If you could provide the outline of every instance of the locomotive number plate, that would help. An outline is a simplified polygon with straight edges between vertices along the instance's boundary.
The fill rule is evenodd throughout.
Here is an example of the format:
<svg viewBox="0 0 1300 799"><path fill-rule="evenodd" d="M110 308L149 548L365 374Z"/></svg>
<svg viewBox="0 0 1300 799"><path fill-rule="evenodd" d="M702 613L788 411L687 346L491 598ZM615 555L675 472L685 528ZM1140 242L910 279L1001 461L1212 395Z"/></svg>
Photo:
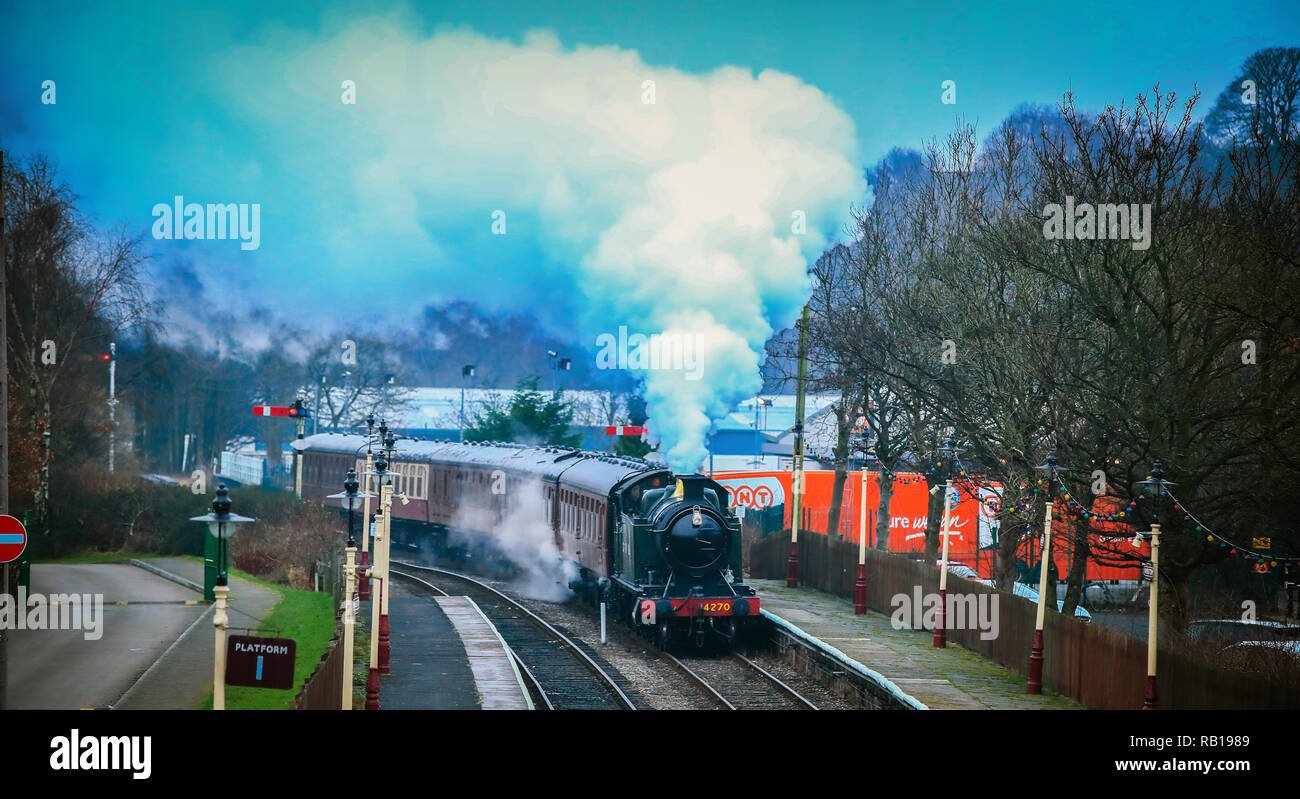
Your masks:
<svg viewBox="0 0 1300 799"><path fill-rule="evenodd" d="M724 602L706 602L702 604L702 609L706 612L731 612L731 603L729 600Z"/></svg>

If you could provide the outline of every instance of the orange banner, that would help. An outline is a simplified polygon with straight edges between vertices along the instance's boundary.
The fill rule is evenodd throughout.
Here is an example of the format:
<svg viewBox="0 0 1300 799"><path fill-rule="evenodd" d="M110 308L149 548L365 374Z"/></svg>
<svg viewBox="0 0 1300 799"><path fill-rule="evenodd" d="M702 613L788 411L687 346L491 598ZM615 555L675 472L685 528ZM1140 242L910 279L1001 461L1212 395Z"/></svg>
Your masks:
<svg viewBox="0 0 1300 799"><path fill-rule="evenodd" d="M951 516L949 546L950 562L968 564L986 578L993 576L994 548L1001 487L995 484L987 487L954 486L949 501L954 503ZM891 499L888 550L894 552L924 552L930 489L922 475L898 474ZM754 510L783 507L783 527L791 526L791 471L767 471L763 472L717 472L712 477L728 489L728 501L733 507ZM826 534L834 482L834 470L805 471L801 531ZM836 535L853 542L858 542L863 473L855 470L847 474L843 490L842 511ZM1093 522L1091 540L1095 551L1115 552L1124 551L1139 554L1128 542L1113 536L1132 536L1132 526L1116 522ZM1068 572L1070 533L1077 521L1058 512L1053 524L1053 558L1062 580ZM879 474L869 472L866 483L867 533L868 546L876 546L876 516L879 505ZM1127 567L1089 562L1087 573L1088 580L1130 580L1138 578L1138 565ZM1038 539L1021 543L1025 566L1030 567L1038 563Z"/></svg>

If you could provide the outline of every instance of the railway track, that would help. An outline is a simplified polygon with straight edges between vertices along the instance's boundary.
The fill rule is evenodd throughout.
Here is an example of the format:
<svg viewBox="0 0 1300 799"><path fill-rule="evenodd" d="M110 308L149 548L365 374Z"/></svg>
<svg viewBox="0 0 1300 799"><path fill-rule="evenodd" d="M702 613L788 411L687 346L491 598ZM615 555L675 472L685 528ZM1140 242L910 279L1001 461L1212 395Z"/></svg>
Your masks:
<svg viewBox="0 0 1300 799"><path fill-rule="evenodd" d="M469 596L491 620L505 641L513 657L528 681L540 708L601 710L608 709L638 709L610 674L582 650L578 645L539 616L502 592L471 577L437 568L394 560L389 568L392 574L435 594Z"/></svg>
<svg viewBox="0 0 1300 799"><path fill-rule="evenodd" d="M714 700L719 707L731 710L763 710L776 709L819 710L817 706L794 689L742 654L734 653L724 657L692 657L680 658L663 651L662 656Z"/></svg>

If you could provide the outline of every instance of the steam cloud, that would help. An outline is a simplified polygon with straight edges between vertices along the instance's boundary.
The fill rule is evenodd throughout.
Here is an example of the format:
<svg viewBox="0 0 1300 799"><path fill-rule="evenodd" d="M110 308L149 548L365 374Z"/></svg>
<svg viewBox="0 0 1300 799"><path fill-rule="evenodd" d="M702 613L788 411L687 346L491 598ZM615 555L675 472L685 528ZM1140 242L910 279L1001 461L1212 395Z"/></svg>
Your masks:
<svg viewBox="0 0 1300 799"><path fill-rule="evenodd" d="M573 561L563 558L555 543L548 521L547 504L539 481L525 481L514 489L513 506L500 525L491 517L477 517L473 508L462 505L449 527L448 541L453 545L466 547L476 554L491 554L507 560L517 569L517 576L513 584L515 591L530 598L554 602L566 601L572 594L567 585L578 577L578 567ZM491 530L487 534L467 530Z"/></svg>
<svg viewBox="0 0 1300 799"><path fill-rule="evenodd" d="M330 23L317 37L276 29L264 41L234 50L214 69L239 111L294 142L274 156L299 180L300 202L316 203L325 216L315 232L330 255L322 271L355 277L361 263L369 281L429 290L473 299L569 309L594 353L596 337L625 325L633 332L682 334L698 343L702 380L687 380L681 371L646 371L649 422L674 470L694 471L704 459L709 422L758 389L760 351L774 328L793 321L807 293L806 269L865 189L854 156L855 132L851 119L818 90L785 73L725 67L700 75L647 65L636 52L613 47L565 47L549 32L531 32L519 44L457 29L423 35L415 21L402 14ZM274 252L275 223L270 202L264 202L263 249ZM383 270L378 270L363 242L384 242ZM340 103L343 80L356 82L356 106ZM506 236L491 235L492 213L506 212ZM346 216L324 197L345 198Z"/></svg>

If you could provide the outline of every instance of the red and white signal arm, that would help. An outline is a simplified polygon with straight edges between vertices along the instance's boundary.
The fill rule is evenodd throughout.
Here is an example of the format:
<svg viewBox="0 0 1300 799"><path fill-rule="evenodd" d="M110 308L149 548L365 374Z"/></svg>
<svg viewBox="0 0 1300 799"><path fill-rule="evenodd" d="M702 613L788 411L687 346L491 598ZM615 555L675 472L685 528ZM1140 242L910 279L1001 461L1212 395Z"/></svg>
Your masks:
<svg viewBox="0 0 1300 799"><path fill-rule="evenodd" d="M274 406L263 405L259 406L253 406L253 416L298 416L296 409L292 406Z"/></svg>
<svg viewBox="0 0 1300 799"><path fill-rule="evenodd" d="M646 431L645 426L606 426L606 434L619 436L630 435L634 435L638 436L643 435Z"/></svg>
<svg viewBox="0 0 1300 799"><path fill-rule="evenodd" d="M0 517L0 563L7 563L17 559L25 549L27 541L27 533L21 521L12 516L4 515Z"/></svg>

